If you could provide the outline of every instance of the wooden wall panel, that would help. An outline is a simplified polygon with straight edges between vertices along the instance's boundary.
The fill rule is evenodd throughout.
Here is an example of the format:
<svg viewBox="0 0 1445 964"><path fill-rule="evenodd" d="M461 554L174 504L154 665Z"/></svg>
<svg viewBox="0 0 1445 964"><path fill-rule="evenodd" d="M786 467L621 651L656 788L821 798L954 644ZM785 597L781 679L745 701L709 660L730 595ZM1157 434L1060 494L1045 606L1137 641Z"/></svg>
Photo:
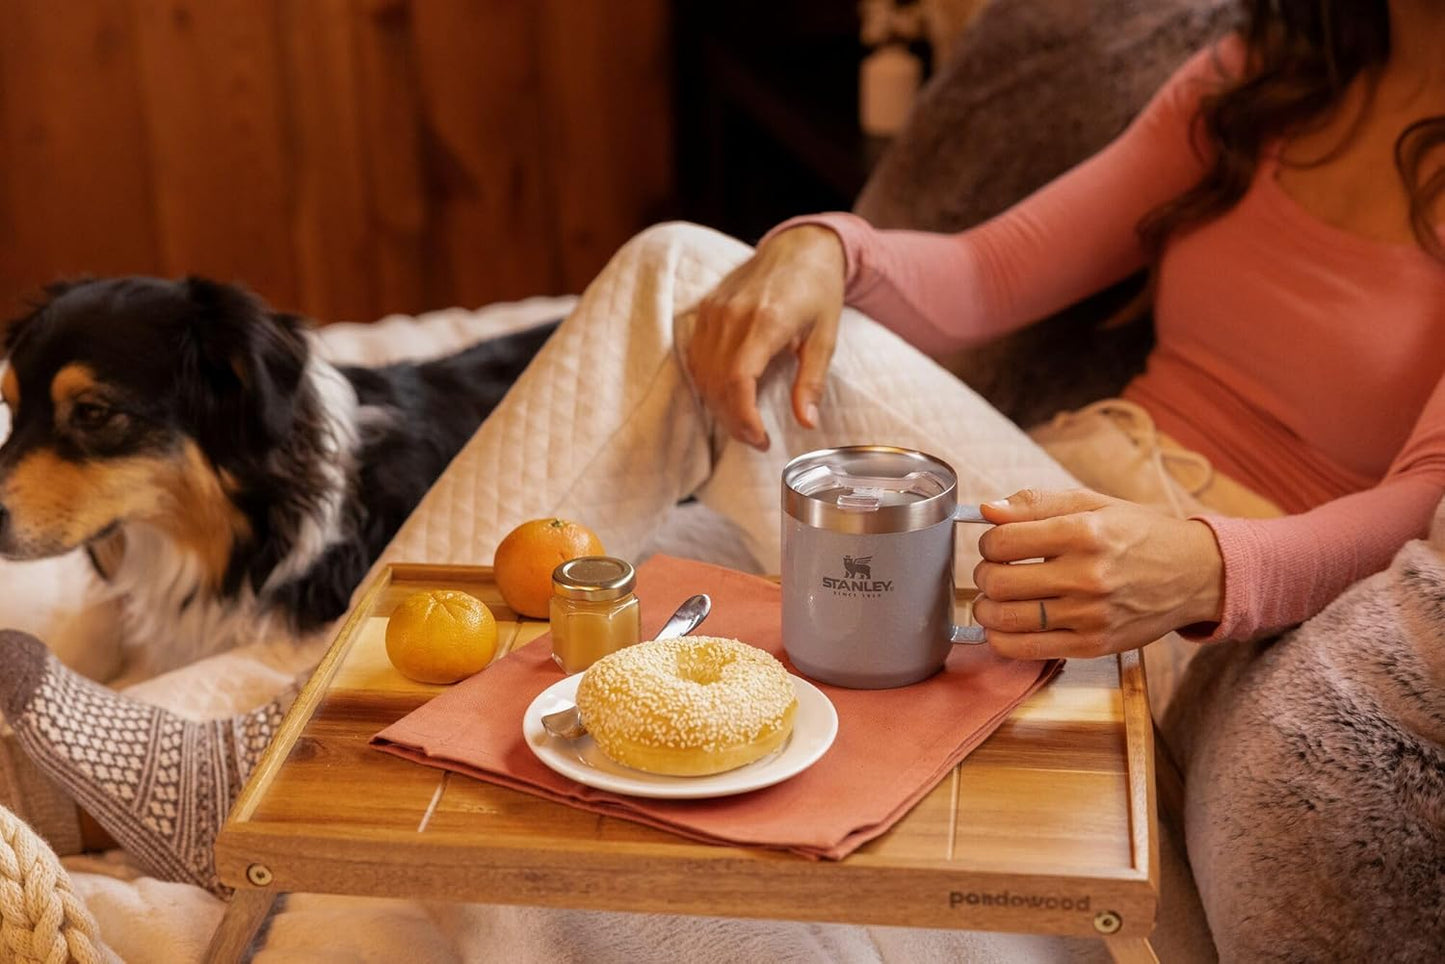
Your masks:
<svg viewBox="0 0 1445 964"><path fill-rule="evenodd" d="M362 102L359 97L358 20L352 17L352 0L314 0L280 3L282 88L286 93L286 137L291 191L290 228L295 250L297 300L311 314L326 319L369 320L376 304L369 211L370 187L367 176Z"/></svg>
<svg viewBox="0 0 1445 964"><path fill-rule="evenodd" d="M50 281L79 274L131 273L154 270L157 243L146 144L136 133L143 128L135 57L126 0L69 0L62 18L48 0L17 0L0 4L0 297L0 318L18 313L19 301Z"/></svg>
<svg viewBox="0 0 1445 964"><path fill-rule="evenodd" d="M429 214L422 146L422 129L418 120L421 100L415 47L412 43L410 6L402 0L356 0L359 24L357 33L358 99L361 106L362 135L370 188L366 209L371 232L370 269L374 291L373 316L457 303L443 277L432 268L440 259L428 254Z"/></svg>
<svg viewBox="0 0 1445 964"><path fill-rule="evenodd" d="M617 246L648 222L672 192L669 2L662 0L0 0L0 315L13 312L18 296L63 273L199 273L244 282L276 305L329 321L580 290Z"/></svg>
<svg viewBox="0 0 1445 964"><path fill-rule="evenodd" d="M567 290L578 290L589 281L622 242L663 210L674 188L670 33L667 0L545 0L541 4L541 46L546 142L557 221L562 283Z"/></svg>
<svg viewBox="0 0 1445 964"><path fill-rule="evenodd" d="M134 0L143 98L153 167L163 270L169 274L199 272L226 281L244 281L277 306L299 307L289 213L288 178L290 171L281 106L279 32L276 4L262 0Z"/></svg>
<svg viewBox="0 0 1445 964"><path fill-rule="evenodd" d="M551 202L547 191L539 98L541 65L536 43L535 0L414 0L412 16L422 99L421 114L428 181L433 188L435 227L443 244L439 255L450 271L453 291L463 305L478 305L493 297L512 298L558 290Z"/></svg>

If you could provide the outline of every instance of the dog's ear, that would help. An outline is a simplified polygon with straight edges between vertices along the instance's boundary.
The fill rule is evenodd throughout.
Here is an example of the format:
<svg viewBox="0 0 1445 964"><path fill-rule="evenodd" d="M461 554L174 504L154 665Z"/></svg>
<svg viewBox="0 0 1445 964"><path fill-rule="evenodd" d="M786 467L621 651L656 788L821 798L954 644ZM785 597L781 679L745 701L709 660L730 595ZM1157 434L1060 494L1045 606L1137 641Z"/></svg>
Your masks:
<svg viewBox="0 0 1445 964"><path fill-rule="evenodd" d="M54 282L45 286L42 297L28 301L29 311L22 315L6 320L0 318L0 360L6 359L17 343L23 331L35 323L53 301L68 292L90 282L89 278L78 279Z"/></svg>
<svg viewBox="0 0 1445 964"><path fill-rule="evenodd" d="M182 389L199 421L199 429L212 437L203 440L214 456L229 451L240 457L259 454L281 443L291 431L297 414L298 397L309 352L302 321L294 316L272 312L259 298L242 288L191 276L182 282L195 310L187 330Z"/></svg>

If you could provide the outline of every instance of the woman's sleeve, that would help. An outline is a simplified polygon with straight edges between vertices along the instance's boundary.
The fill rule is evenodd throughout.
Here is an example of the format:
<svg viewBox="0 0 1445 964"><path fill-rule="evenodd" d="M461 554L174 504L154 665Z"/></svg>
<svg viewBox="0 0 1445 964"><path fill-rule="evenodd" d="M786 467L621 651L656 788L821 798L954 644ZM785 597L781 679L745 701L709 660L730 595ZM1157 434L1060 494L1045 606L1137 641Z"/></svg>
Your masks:
<svg viewBox="0 0 1445 964"><path fill-rule="evenodd" d="M1195 185L1205 171L1208 154L1193 133L1200 98L1243 64L1243 42L1235 35L1191 58L1154 97L1121 136L1098 153L999 216L975 228L954 235L875 229L854 214L832 214L795 218L775 228L768 236L801 224L825 225L841 238L847 265L846 301L927 352L940 353L982 342L1035 322L1127 276L1144 265L1146 258L1135 229L1143 215Z"/></svg>
<svg viewBox="0 0 1445 964"><path fill-rule="evenodd" d="M1317 613L1353 583L1387 567L1406 541L1427 536L1436 508L1445 494L1445 381L1440 380L1405 444L1382 481L1374 488L1344 496L1303 513L1274 519L1252 520L1208 516L1200 518L1214 530L1224 563L1224 593L1222 619L1218 626L1193 627L1185 634L1200 641L1252 638L1302 622Z"/></svg>

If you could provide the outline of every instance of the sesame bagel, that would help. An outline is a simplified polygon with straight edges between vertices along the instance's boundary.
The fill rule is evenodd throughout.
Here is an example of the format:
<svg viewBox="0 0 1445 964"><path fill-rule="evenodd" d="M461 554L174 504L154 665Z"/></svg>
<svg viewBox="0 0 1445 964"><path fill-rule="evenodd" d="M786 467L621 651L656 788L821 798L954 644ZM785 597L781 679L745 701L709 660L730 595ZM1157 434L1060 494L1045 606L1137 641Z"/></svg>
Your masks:
<svg viewBox="0 0 1445 964"><path fill-rule="evenodd" d="M575 695L581 719L598 747L612 760L627 766L657 774L692 776L720 773L757 760L779 748L791 732L797 705L792 681L781 663L767 652L734 639L694 636L643 642L604 657L586 671Z"/></svg>

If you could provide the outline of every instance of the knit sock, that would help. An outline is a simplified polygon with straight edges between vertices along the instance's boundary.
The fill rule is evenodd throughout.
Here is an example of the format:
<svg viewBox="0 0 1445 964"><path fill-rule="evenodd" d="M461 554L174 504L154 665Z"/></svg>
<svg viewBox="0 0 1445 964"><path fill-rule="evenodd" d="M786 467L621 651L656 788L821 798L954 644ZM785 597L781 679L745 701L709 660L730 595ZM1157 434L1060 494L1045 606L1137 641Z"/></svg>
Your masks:
<svg viewBox="0 0 1445 964"><path fill-rule="evenodd" d="M114 838L147 873L163 879L196 884L222 896L229 892L216 878L213 843L233 803L272 738L296 693L293 689L275 701L249 713L229 719L191 722L154 706L124 697L67 669L34 637L14 631L0 631L0 710L35 765L57 783Z"/></svg>

